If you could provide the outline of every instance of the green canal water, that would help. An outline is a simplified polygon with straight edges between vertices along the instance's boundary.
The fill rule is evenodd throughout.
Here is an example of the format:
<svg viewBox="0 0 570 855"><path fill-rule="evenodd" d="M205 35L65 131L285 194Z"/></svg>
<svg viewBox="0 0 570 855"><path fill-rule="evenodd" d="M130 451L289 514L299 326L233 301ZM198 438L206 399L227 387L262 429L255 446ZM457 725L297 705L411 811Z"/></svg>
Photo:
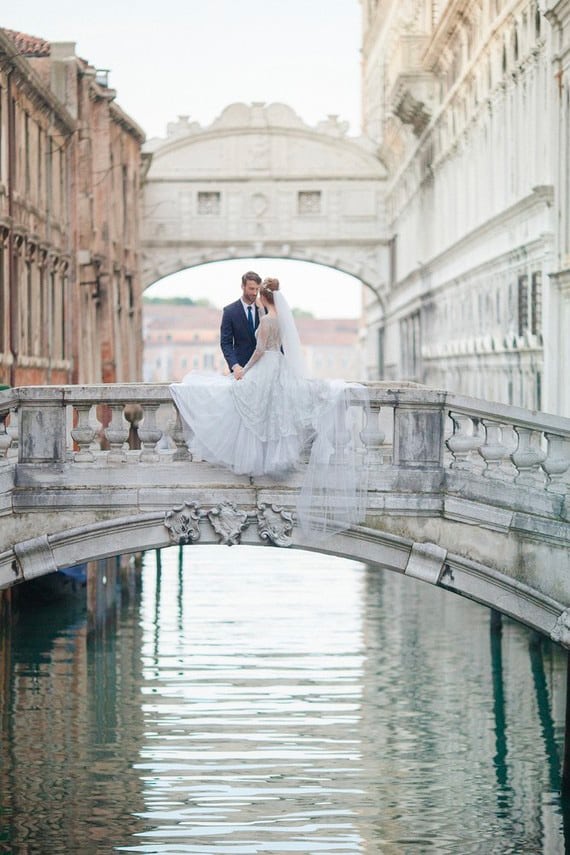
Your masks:
<svg viewBox="0 0 570 855"><path fill-rule="evenodd" d="M260 853L375 853L564 853L568 831L558 791L564 715L565 657L560 649L507 619L499 632L492 632L488 609L405 578L325 556L267 548L193 546L146 555L140 592L105 626L90 634L82 607L44 607L20 612L18 622L3 630L0 648L0 851L14 853L186 853L236 855Z"/></svg>

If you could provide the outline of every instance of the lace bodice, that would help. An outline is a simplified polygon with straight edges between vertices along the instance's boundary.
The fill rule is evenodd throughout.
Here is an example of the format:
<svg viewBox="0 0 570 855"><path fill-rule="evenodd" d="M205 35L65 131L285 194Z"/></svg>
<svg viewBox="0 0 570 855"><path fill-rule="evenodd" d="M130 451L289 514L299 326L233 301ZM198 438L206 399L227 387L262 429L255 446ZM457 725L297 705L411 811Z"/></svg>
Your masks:
<svg viewBox="0 0 570 855"><path fill-rule="evenodd" d="M256 348L252 356L244 368L244 372L248 370L255 364L265 351L279 351L281 347L281 339L277 317L269 315L265 315L260 320L256 333Z"/></svg>

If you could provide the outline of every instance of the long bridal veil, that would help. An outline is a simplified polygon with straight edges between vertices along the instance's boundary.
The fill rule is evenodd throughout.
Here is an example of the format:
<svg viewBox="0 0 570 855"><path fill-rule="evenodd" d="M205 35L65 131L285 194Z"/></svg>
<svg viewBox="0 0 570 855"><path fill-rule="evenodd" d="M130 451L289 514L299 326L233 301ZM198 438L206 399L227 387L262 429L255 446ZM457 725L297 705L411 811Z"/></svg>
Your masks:
<svg viewBox="0 0 570 855"><path fill-rule="evenodd" d="M299 381L300 398L304 397L303 389L310 389L308 399L311 412L308 442L310 451L296 508L298 522L302 533L318 541L363 521L366 510L368 482L368 465L360 437L363 426L368 418L368 391L365 386L340 380L319 381L308 379L298 332L292 313L280 290L273 293L284 355Z"/></svg>

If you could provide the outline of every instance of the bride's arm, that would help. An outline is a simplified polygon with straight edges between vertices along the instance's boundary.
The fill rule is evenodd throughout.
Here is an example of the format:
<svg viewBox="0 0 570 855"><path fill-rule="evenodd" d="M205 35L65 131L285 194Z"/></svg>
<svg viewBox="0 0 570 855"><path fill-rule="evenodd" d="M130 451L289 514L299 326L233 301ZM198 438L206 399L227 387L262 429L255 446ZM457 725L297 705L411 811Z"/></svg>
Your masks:
<svg viewBox="0 0 570 855"><path fill-rule="evenodd" d="M268 328L268 324L263 322L265 318L262 318L258 327L257 333L256 348L250 359L243 368L242 376L262 357L266 350L269 330Z"/></svg>

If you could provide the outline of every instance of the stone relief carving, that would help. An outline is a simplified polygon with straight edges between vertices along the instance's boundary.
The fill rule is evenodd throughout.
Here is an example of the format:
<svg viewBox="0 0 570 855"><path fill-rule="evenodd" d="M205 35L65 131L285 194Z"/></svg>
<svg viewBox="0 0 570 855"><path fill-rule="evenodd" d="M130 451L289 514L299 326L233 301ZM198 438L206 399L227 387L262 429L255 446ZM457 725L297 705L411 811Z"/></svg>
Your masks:
<svg viewBox="0 0 570 855"><path fill-rule="evenodd" d="M171 539L175 542L181 544L188 544L198 541L200 537L199 523L202 514L196 502L184 502L183 505L175 507L171 510L166 512L164 520L165 527L169 530Z"/></svg>
<svg viewBox="0 0 570 855"><path fill-rule="evenodd" d="M292 514L284 510L281 506L271 505L264 503L259 503L257 512L258 528L259 534L262 540L269 541L278 546L286 547L291 545L292 541L291 534L293 530L295 521Z"/></svg>
<svg viewBox="0 0 570 855"><path fill-rule="evenodd" d="M234 503L223 503L205 512L214 530L219 537L221 543L228 545L233 545L239 543L242 530L248 525L248 512L239 511Z"/></svg>
<svg viewBox="0 0 570 855"><path fill-rule="evenodd" d="M262 502L249 511L238 509L234 503L226 502L207 508L201 507L196 501L186 501L181 505L173 508L165 513L164 524L169 531L171 541L180 544L189 544L197 542L200 538L200 521L207 519L222 544L229 545L239 544L242 532L252 523L257 523L259 537L262 541L281 547L289 547L292 543L292 533L295 523L294 514L281 506Z"/></svg>

